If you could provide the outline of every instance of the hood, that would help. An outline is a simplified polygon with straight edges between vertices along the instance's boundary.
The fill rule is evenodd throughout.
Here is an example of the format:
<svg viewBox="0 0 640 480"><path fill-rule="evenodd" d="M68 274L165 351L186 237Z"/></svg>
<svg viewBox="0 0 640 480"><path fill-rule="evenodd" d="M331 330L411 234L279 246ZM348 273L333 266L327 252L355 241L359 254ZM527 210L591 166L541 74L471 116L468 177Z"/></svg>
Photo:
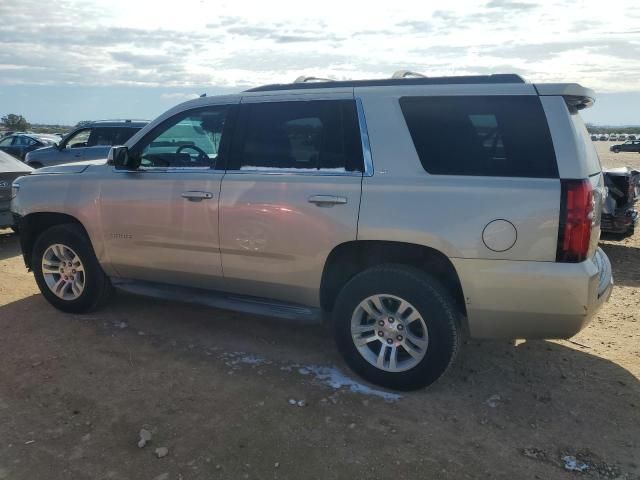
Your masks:
<svg viewBox="0 0 640 480"><path fill-rule="evenodd" d="M84 172L90 165L104 165L108 161L105 159L98 160L95 160L71 163L63 164L37 169L32 172L32 175L49 174L78 174Z"/></svg>
<svg viewBox="0 0 640 480"><path fill-rule="evenodd" d="M42 147L27 153L27 157L28 156L30 160L37 157L42 154L48 154L49 152L56 151L58 150L56 146L55 145L51 145L51 146Z"/></svg>

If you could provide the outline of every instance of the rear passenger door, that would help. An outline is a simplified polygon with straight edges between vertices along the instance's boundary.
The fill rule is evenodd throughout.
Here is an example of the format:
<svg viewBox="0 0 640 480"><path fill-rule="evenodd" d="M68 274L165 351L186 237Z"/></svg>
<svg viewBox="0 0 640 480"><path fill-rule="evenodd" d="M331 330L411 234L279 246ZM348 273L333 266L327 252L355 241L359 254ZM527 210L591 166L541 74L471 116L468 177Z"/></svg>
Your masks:
<svg viewBox="0 0 640 480"><path fill-rule="evenodd" d="M319 305L319 288L325 260L333 248L342 243L355 240L364 166L356 106L351 93L318 98L308 95L246 97L242 99L230 163L222 184L220 202L220 246L226 288L232 291L315 306Z"/></svg>

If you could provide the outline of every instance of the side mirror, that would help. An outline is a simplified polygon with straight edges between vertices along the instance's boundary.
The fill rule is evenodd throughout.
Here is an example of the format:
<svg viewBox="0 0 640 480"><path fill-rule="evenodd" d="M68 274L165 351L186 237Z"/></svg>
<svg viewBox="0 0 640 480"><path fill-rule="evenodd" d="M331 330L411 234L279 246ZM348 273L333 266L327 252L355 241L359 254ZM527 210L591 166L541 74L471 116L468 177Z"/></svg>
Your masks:
<svg viewBox="0 0 640 480"><path fill-rule="evenodd" d="M139 166L139 162L135 161L133 157L129 155L128 147L124 146L114 146L109 151L107 164L112 165L118 170L137 170Z"/></svg>

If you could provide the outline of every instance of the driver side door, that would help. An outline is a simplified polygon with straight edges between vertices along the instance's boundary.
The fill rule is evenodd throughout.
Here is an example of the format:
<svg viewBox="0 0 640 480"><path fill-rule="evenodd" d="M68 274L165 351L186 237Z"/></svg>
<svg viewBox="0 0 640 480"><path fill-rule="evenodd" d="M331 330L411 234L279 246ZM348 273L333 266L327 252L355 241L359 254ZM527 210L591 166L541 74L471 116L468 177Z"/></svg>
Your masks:
<svg viewBox="0 0 640 480"><path fill-rule="evenodd" d="M178 113L156 126L130 149L129 155L140 159L141 166L135 171L116 170L113 166L106 167L111 170L101 185L100 208L102 219L104 245L108 264L117 276L124 278L211 289L219 288L222 280L222 271L218 233L218 203L221 181L225 171L223 163L235 105L212 105Z"/></svg>

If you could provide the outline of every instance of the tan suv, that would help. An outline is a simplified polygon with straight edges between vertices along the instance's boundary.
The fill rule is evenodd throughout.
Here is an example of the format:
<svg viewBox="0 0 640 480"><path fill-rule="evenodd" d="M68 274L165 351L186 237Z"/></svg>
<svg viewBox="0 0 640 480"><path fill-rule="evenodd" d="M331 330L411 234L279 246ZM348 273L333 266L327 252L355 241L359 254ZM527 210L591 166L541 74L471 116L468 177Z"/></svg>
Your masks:
<svg viewBox="0 0 640 480"><path fill-rule="evenodd" d="M18 220L25 263L33 272L42 293L57 309L81 313L108 300L113 286L255 313L293 318L331 318L338 347L351 368L370 381L392 388L409 389L431 384L447 370L456 355L463 333L478 338L568 338L583 328L611 292L612 280L609 260L597 247L604 190L599 160L577 111L593 104L593 92L575 84L531 84L512 74L487 76L312 82L260 87L236 95L200 98L178 105L149 124L123 146L111 149L109 161L45 168L14 182L12 209Z"/></svg>

